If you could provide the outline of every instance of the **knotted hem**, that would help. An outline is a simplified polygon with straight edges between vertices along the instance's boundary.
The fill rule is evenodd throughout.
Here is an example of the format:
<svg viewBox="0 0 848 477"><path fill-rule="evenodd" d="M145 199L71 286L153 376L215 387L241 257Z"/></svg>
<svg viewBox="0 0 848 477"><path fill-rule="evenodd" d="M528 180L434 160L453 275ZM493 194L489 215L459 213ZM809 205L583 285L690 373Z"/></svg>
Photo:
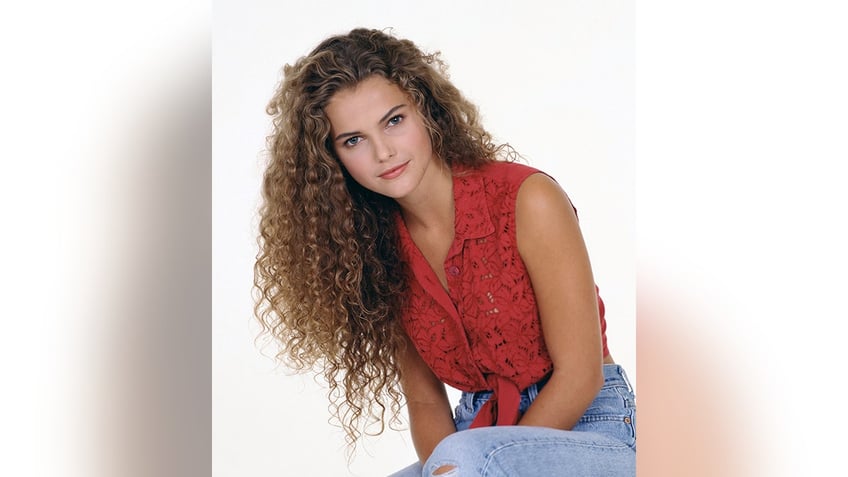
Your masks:
<svg viewBox="0 0 848 477"><path fill-rule="evenodd" d="M475 428L486 427L494 425L500 426L507 425L516 425L520 417L520 392L516 384L508 379L498 375L497 378L493 383L492 395L482 407L468 428Z"/></svg>

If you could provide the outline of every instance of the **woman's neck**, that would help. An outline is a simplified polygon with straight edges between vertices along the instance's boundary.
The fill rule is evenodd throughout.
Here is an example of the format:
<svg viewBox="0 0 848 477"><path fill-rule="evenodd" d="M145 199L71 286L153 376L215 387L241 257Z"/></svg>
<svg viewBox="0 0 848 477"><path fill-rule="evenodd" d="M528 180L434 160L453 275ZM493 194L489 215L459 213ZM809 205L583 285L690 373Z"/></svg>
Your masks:
<svg viewBox="0 0 848 477"><path fill-rule="evenodd" d="M398 200L402 216L408 229L430 230L453 229L455 209L453 191L453 179L451 171L447 165L439 162L430 165L417 193L411 196Z"/></svg>

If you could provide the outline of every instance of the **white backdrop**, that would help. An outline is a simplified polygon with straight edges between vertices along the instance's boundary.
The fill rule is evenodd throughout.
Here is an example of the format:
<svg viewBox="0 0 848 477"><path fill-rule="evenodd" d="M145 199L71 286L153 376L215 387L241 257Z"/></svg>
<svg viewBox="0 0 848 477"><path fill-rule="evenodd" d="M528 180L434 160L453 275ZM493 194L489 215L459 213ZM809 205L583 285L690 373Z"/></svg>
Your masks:
<svg viewBox="0 0 848 477"><path fill-rule="evenodd" d="M403 2L288 2L254 1L215 1L213 24L213 467L215 476L316 475L384 475L416 460L407 432L388 431L380 437L364 439L350 467L344 459L342 431L329 425L326 394L310 376L292 376L272 362L270 348L263 350L254 342L258 329L252 318L251 283L265 136L269 133L269 119L263 112L284 66L309 52L322 38L357 27L394 28L394 33L414 41L425 50L440 50L456 86L480 107L486 126L499 141L509 142L533 165L554 175L577 206L596 278L607 307L608 341L612 355L626 368L635 385L634 104L634 14L632 1L590 2L474 2L434 1L408 5Z"/></svg>
<svg viewBox="0 0 848 477"><path fill-rule="evenodd" d="M844 359L845 271L848 267L844 163L848 157L848 70L845 2L814 0L805 2L639 0L636 19L636 186L639 293L639 476L837 475L844 466L844 437L837 402L847 388L839 370ZM0 367L6 391L0 397L2 475L53 476L208 475L208 238L209 6L207 2L83 2L17 2L0 15L0 48L4 62L0 188L3 223ZM610 306L610 339L616 356L633 375L629 260L627 201L617 208L611 194L597 202L590 191L600 183L629 187L630 181L603 182L586 167L612 163L598 147L626 149L614 171L627 171L629 129L608 126L632 113L626 92L631 84L631 4L597 4L512 8L479 2L477 8L434 2L412 13L394 12L398 5L343 7L322 2L320 16L233 1L215 3L214 457L215 475L348 475L339 450L340 435L327 429L324 398L307 379L286 378L252 348L248 288L264 107L280 66L326 35L359 24L387 26L445 51L460 87L480 102L491 128L527 153L535 164L563 162L556 172L580 208L598 278ZM553 136L538 116L539 96L556 97L565 83L593 104ZM412 455L399 438L387 436L368 445L373 457L362 456L351 466L356 475L381 475ZM516 87L504 65L551 76L541 89ZM553 50L566 62L547 66L529 52ZM596 80L621 114L611 112L591 89ZM603 142L585 135L590 124L600 124ZM623 227L606 243L604 222ZM538 150L566 140L554 155ZM506 42L528 52L515 59ZM555 35L559 44L538 42Z"/></svg>

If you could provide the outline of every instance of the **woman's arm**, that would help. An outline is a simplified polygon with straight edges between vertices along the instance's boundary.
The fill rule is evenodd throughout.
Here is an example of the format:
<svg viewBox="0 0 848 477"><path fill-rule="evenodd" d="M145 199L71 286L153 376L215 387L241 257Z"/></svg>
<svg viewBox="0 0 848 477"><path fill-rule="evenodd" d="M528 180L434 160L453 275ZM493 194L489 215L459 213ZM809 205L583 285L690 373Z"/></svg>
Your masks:
<svg viewBox="0 0 848 477"><path fill-rule="evenodd" d="M423 464L436 446L443 438L456 431L445 386L433 373L422 359L412 343L407 340L407 346L400 358L399 362L401 369L401 384L407 404L410 426L413 443L420 461Z"/></svg>
<svg viewBox="0 0 848 477"><path fill-rule="evenodd" d="M551 178L542 174L535 174L526 179L519 190L516 206L516 231L519 251L530 277L537 301L545 342L553 364L553 375L518 424L571 429L583 414L603 384L602 359L603 355L596 290L587 251L579 227L576 215L566 194Z"/></svg>

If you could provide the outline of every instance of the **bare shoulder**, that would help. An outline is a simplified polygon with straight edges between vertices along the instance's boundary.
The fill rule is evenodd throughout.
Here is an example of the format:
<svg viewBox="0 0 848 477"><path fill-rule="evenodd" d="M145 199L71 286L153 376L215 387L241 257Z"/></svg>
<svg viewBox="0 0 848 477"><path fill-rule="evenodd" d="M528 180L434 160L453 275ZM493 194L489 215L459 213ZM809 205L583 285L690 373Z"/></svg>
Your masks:
<svg viewBox="0 0 848 477"><path fill-rule="evenodd" d="M528 177L519 188L516 203L516 235L520 253L524 256L529 253L550 253L552 247L557 248L570 245L583 246L576 214L566 193L555 180L543 173L537 173Z"/></svg>
<svg viewBox="0 0 848 477"><path fill-rule="evenodd" d="M576 218L571 202L566 193L554 179L543 173L536 173L527 177L522 183L518 192L516 204L516 218L528 218L553 219L563 215Z"/></svg>

